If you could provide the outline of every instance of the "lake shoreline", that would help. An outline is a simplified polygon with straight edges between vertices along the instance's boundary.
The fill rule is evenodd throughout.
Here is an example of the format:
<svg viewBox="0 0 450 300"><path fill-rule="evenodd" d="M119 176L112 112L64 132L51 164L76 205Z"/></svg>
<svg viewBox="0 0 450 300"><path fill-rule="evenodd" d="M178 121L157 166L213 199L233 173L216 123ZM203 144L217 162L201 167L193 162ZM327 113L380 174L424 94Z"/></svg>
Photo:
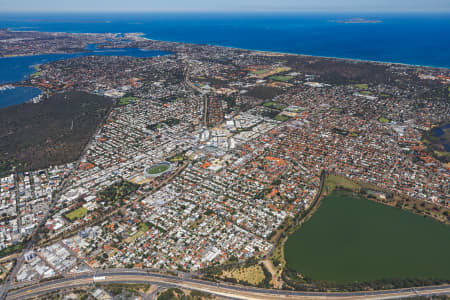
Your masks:
<svg viewBox="0 0 450 300"><path fill-rule="evenodd" d="M320 206L313 216L293 233L286 242L286 261L288 272L292 272L293 267L297 272L301 270L303 276L311 276L312 280L327 281L331 283L330 288L333 284L344 285L374 283L380 280L399 278L423 278L439 278L445 281L450 280L450 273L441 272L439 268L435 268L435 275L431 275L433 268L429 267L425 268L419 264L413 269L417 271L415 276L410 273L400 274L401 268L394 268L391 272L398 271L395 277L381 268L375 272L369 268L376 268L377 264L371 265L370 261L366 267L360 267L366 255L372 256L376 253L381 253L386 257L377 263L386 263L392 259L396 260L399 258L390 256L389 251L382 246L386 241L386 235L390 238L389 243L394 244L398 233L407 233L412 223L407 220L414 220L416 225L420 223L439 230L443 236L448 235L450 227L429 218L421 218L412 212L394 208L372 201L362 195L354 193L348 190L335 190L322 200ZM317 275L317 263L313 263L314 267L309 263L312 253L319 251L317 259L321 261L326 257L325 253L337 255L334 259L328 259L322 266L323 276ZM307 241L305 237L301 238L301 248L310 254L300 254L297 245L300 236L306 233L311 237L319 235L321 238L317 245ZM408 258L401 261L405 265L413 262L417 254L410 253ZM349 253L353 247L362 247L363 250L359 250L348 256L348 260L343 259L344 253ZM414 234L410 236L406 242L415 244L413 237L422 227L416 226ZM378 216L369 214L374 210L383 216L383 223L377 223ZM334 244L333 250L323 248L326 243ZM319 232L312 233L310 228L320 226ZM299 264L297 258L301 261L302 257L308 257L307 261L303 259L303 263ZM378 249L372 255L366 254L374 249ZM427 233L422 232L424 239L429 238ZM380 243L376 242L376 232L379 236ZM363 272L367 275L365 279L361 279ZM386 226L391 223L398 227ZM436 261L434 267L441 266ZM355 233L348 232L352 227ZM356 264L354 260L362 260ZM370 234L370 227L374 231ZM339 241L343 244L338 246ZM362 232L359 227L364 228ZM358 278L356 282L353 278ZM357 222L358 226L354 227Z"/></svg>

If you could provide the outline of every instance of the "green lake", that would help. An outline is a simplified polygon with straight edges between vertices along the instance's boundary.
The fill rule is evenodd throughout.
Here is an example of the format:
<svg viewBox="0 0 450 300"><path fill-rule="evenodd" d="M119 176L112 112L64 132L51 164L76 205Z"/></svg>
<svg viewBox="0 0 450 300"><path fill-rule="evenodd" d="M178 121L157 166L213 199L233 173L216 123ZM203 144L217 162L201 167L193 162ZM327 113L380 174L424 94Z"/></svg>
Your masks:
<svg viewBox="0 0 450 300"><path fill-rule="evenodd" d="M421 278L450 279L450 226L442 224L429 218L425 218L407 211L383 205L347 192L338 191L323 199L320 206L309 221L293 234L289 238L285 246L285 255L287 264L298 272L315 280L326 280L341 283L357 281L367 281L385 278Z"/></svg>

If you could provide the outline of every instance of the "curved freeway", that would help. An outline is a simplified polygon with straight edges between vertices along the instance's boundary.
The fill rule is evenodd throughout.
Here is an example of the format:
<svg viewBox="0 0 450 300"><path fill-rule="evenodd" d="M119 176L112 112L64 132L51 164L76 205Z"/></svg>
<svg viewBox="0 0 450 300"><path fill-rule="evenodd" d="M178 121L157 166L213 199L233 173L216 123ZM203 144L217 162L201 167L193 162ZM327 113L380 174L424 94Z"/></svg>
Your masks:
<svg viewBox="0 0 450 300"><path fill-rule="evenodd" d="M415 296L450 295L450 284L445 285L413 288L364 292L310 292L275 290L265 289L205 281L193 279L185 279L174 276L147 272L143 270L117 270L105 270L94 272L72 275L68 275L64 278L50 281L43 282L23 288L12 290L8 293L7 299L13 300L34 297L58 290L86 286L96 283L147 283L169 288L174 287L200 291L230 299L260 299L264 300L287 299L380 299L391 299Z"/></svg>

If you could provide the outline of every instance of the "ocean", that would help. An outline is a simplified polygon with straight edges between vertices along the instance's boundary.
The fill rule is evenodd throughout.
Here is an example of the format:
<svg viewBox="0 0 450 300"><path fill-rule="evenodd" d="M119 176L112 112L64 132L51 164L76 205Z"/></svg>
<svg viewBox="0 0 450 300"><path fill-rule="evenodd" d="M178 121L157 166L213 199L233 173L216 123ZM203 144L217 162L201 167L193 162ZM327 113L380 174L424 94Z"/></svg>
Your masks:
<svg viewBox="0 0 450 300"><path fill-rule="evenodd" d="M409 13L398 14L390 13L246 13L183 13L71 14L10 14L0 13L0 28L10 28L16 30L25 30L77 32L115 32L119 33L132 32L143 32L147 38L159 40L221 45L249 49L273 51L321 56L390 62L450 68L450 13L432 13L427 14ZM335 21L353 19L362 18L366 20L379 20L381 23L340 23Z"/></svg>
<svg viewBox="0 0 450 300"><path fill-rule="evenodd" d="M335 57L450 68L450 14L412 14L379 14L355 13L351 14L321 13L155 13L71 14L45 14L41 13L29 14L0 13L0 28L8 28L14 30L84 33L88 32L97 33L111 32L116 33L140 32L150 39L225 46L256 50L271 51L329 57ZM149 52L136 49L101 51L90 48L95 53L60 54L5 58L0 58L0 84L24 80L35 71L33 65L90 54L99 55L116 55L145 56L164 55L164 52ZM12 92L0 93L0 107L21 103ZM361 18L365 20L382 21L377 23L343 23L338 21ZM22 96L23 102L30 100ZM30 97L36 93L30 91Z"/></svg>

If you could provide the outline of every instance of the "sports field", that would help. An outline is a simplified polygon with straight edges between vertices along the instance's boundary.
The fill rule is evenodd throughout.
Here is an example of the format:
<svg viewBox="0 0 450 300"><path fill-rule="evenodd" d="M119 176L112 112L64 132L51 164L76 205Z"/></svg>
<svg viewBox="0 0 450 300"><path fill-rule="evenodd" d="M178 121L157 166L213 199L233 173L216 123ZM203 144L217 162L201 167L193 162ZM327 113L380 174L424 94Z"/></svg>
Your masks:
<svg viewBox="0 0 450 300"><path fill-rule="evenodd" d="M70 212L65 215L65 217L71 221L73 221L79 219L83 217L87 214L87 210L85 207L81 207L77 209Z"/></svg>
<svg viewBox="0 0 450 300"><path fill-rule="evenodd" d="M340 191L335 192L323 199L321 205L309 221L293 234L289 238L285 246L285 255L287 264L301 274L309 276L315 280L334 281L340 283L358 281L368 281L386 278L423 278L450 279L450 260L448 256L450 252L450 226L442 224L430 219L397 208L389 207L349 193Z"/></svg>
<svg viewBox="0 0 450 300"><path fill-rule="evenodd" d="M161 173L169 169L170 165L162 164L151 167L151 168L148 169L148 174L152 174L152 175Z"/></svg>
<svg viewBox="0 0 450 300"><path fill-rule="evenodd" d="M130 97L124 97L120 99L119 100L119 105L126 105L130 103L131 101L138 100L136 99L138 98L134 97L128 96Z"/></svg>

